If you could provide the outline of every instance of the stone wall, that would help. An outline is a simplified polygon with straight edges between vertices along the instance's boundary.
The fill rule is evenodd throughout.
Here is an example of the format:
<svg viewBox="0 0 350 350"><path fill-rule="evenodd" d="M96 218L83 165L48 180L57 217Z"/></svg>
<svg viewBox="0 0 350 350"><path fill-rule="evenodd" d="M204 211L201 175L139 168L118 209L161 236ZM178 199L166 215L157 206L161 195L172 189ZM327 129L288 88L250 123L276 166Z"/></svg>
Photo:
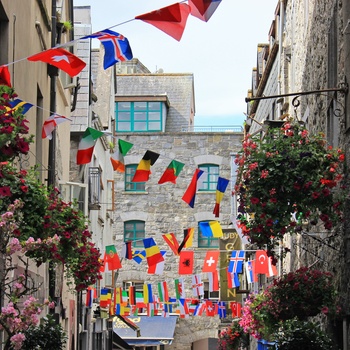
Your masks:
<svg viewBox="0 0 350 350"><path fill-rule="evenodd" d="M201 274L205 254L207 250L198 248L198 220L215 220L213 212L215 201L215 192L197 193L195 205L193 209L182 200L182 196L187 188L198 165L202 163L215 163L220 165L220 177L231 179L232 161L231 155L236 153L241 147L242 134L230 133L175 133L149 134L138 134L120 135L121 138L134 144L125 158L126 163L138 163L147 149L159 153L160 157L152 167L150 179L146 185L146 193L129 193L124 191L124 174L115 173L115 218L114 231L117 249L121 250L123 240L124 220L139 218L146 221L146 237L153 237L160 249L167 251L163 275L148 275L146 261L139 265L134 262L122 261L123 268L118 271L117 285L122 286L122 281L146 281L153 284L153 292L156 293L156 282L168 281L169 294L174 297L174 278L184 277L186 288L186 297L192 297L191 280L191 275L178 276L178 257L174 255L163 239L162 234L174 232L180 242L183 237L183 230L194 226L195 230L193 246L195 252L194 273L202 275L202 280L206 280L206 274ZM175 339L170 349L183 350L191 350L191 342L212 337L217 337L217 331L220 320L216 317L192 317L188 319L179 319L175 334ZM167 183L158 186L158 180L172 159L176 159L185 165L177 180L177 184ZM231 183L228 187L222 200L219 220L223 228L228 228L232 220L232 208Z"/></svg>

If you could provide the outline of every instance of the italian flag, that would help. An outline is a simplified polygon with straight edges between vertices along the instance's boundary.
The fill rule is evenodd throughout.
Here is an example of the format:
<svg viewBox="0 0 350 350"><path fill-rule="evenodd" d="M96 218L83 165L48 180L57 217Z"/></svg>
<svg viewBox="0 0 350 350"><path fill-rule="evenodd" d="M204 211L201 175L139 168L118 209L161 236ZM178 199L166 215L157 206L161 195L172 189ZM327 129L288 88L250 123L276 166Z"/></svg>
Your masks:
<svg viewBox="0 0 350 350"><path fill-rule="evenodd" d="M90 162L91 160L95 144L97 139L104 135L104 133L95 129L88 127L85 131L81 140L78 147L77 158L77 164L86 164Z"/></svg>

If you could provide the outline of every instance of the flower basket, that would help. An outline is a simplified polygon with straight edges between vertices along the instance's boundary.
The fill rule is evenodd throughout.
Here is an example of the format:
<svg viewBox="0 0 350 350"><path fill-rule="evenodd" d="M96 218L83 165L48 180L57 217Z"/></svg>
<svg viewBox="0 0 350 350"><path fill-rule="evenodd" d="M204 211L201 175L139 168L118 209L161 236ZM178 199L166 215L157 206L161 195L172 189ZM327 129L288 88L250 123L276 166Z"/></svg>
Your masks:
<svg viewBox="0 0 350 350"><path fill-rule="evenodd" d="M247 347L249 343L249 338L242 328L238 322L234 322L228 327L223 329L219 334L218 345L217 350L236 350Z"/></svg>
<svg viewBox="0 0 350 350"><path fill-rule="evenodd" d="M238 211L238 224L244 234L251 242L262 248L267 248L268 254L276 260L276 254L274 250L286 233L291 234L302 231L303 224L314 225L321 223L325 230L330 230L343 219L343 214L342 210L345 198L344 189L339 186L342 179L342 168L341 164L345 158L344 153L338 149L327 148L324 134L310 135L305 127L299 124L291 122L285 122L281 128L269 128L263 140L258 136L247 136L243 142L243 146L235 161L238 166L238 175L235 190L239 202Z"/></svg>

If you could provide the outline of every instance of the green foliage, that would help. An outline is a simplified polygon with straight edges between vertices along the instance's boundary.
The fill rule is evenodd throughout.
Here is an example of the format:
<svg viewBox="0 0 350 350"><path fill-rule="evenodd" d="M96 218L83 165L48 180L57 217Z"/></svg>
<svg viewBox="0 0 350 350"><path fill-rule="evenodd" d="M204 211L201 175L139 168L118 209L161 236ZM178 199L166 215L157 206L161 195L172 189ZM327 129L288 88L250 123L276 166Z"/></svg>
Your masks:
<svg viewBox="0 0 350 350"><path fill-rule="evenodd" d="M51 315L47 315L47 317L43 318L41 324L37 327L31 327L24 333L26 338L22 346L22 350L64 350L66 341L67 338L63 329L60 324L57 324Z"/></svg>
<svg viewBox="0 0 350 350"><path fill-rule="evenodd" d="M225 328L220 332L218 340L218 345L217 350L237 350L241 348L243 346L248 346L249 342L249 337L245 334L243 329L239 324L238 322L233 322L229 327Z"/></svg>

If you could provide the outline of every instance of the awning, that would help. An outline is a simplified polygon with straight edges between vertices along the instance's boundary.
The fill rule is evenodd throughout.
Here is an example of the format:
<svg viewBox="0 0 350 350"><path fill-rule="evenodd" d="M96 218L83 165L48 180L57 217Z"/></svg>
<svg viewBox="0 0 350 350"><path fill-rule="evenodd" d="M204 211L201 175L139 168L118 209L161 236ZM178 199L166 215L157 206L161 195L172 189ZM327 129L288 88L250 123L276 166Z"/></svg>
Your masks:
<svg viewBox="0 0 350 350"><path fill-rule="evenodd" d="M140 336L137 338L137 332L132 329L116 317L113 320L113 331L131 346L148 346L167 345L171 344L174 337L174 332L177 320L177 316L162 317L158 316L151 317L145 316L126 316L140 328Z"/></svg>
<svg viewBox="0 0 350 350"><path fill-rule="evenodd" d="M113 344L113 349L131 350L135 349L127 343L119 336L114 331L113 333L113 340L112 338Z"/></svg>

